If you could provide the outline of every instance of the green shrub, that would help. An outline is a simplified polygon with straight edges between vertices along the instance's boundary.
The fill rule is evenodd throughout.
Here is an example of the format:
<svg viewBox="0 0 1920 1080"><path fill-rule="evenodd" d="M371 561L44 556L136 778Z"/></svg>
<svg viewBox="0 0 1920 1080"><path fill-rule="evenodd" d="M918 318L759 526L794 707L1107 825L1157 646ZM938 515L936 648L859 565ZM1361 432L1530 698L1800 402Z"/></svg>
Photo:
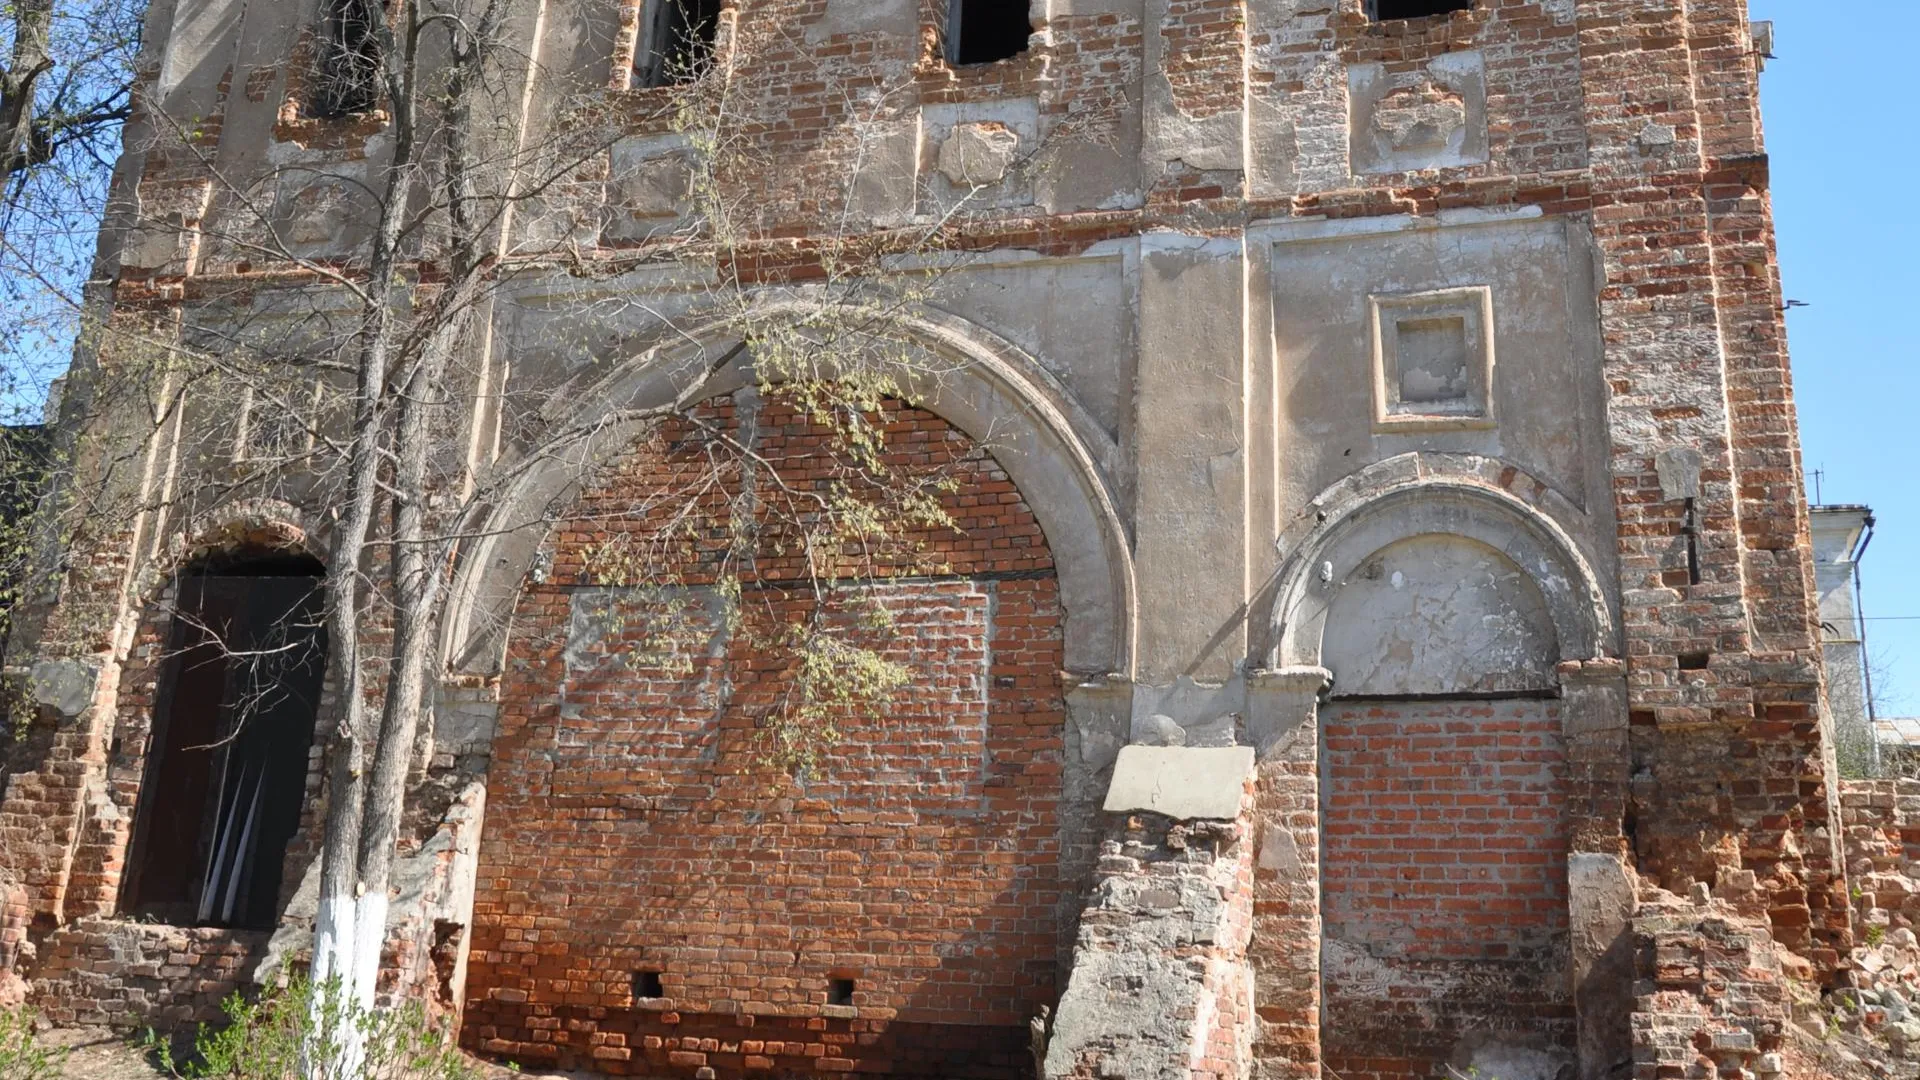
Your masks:
<svg viewBox="0 0 1920 1080"><path fill-rule="evenodd" d="M30 1009L0 1009L0 1080L58 1080L65 1055L63 1051L46 1048L39 1045L34 1026L34 1015Z"/></svg>
<svg viewBox="0 0 1920 1080"><path fill-rule="evenodd" d="M391 1010L366 1010L344 1001L332 983L319 988L300 980L286 988L269 991L254 1001L235 994L222 1003L227 1022L219 1028L202 1025L190 1055L182 1062L162 1040L149 1036L149 1047L169 1074L189 1080L476 1080L475 1074L451 1045L444 1030L430 1022L416 1003ZM357 1040L362 1048L358 1068L343 1050Z"/></svg>

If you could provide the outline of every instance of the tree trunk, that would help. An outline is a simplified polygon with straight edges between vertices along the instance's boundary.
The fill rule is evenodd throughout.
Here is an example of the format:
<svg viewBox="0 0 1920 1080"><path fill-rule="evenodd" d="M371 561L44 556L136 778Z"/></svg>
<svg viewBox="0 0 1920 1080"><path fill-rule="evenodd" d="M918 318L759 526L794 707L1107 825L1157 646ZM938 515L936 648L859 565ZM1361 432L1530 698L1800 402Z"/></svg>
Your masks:
<svg viewBox="0 0 1920 1080"><path fill-rule="evenodd" d="M44 151L35 132L35 97L39 81L54 67L49 52L53 0L15 0L12 6L15 23L15 36L11 64L0 75L0 185L15 174L44 159Z"/></svg>
<svg viewBox="0 0 1920 1080"><path fill-rule="evenodd" d="M349 490L346 511L335 532L328 569L329 628L339 716L329 749L333 759L321 857L321 883L311 971L315 989L307 1076L357 1076L364 1049L351 1023L342 1031L325 1031L326 1021L372 1008L374 985L363 958L371 952L374 976L384 938L386 889L372 896L358 873L366 825L366 760L370 749L378 759L379 743L369 747L359 629L365 615L364 590L365 558L372 536L392 410L389 386L395 316L392 289L407 207L414 189L416 144L411 95L413 82L411 36L405 53L396 51L391 31L382 31L384 83L392 103L394 144L370 253L356 357L356 403L347 466ZM396 19L411 27L412 9L404 4Z"/></svg>
<svg viewBox="0 0 1920 1080"><path fill-rule="evenodd" d="M351 975L359 930L356 909L355 851L363 820L364 733L366 706L360 654L362 565L379 489L381 394L386 372L389 305L376 302L364 317L356 388L355 431L349 452L349 505L334 534L327 571L328 629L332 653L329 664L337 697L336 720L328 749L332 759L321 858L321 879L312 964L316 1024L326 1016L337 979L344 985ZM329 1051L310 1050L309 1075L326 1075ZM357 1049L349 1049L350 1060L357 1063Z"/></svg>

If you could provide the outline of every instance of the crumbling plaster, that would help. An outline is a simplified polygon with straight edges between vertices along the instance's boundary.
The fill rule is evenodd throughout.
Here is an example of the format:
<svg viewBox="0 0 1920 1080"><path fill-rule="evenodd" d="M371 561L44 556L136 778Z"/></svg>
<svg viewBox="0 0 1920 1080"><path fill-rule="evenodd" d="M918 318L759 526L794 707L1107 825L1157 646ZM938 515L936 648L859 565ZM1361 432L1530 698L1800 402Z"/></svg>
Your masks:
<svg viewBox="0 0 1920 1080"><path fill-rule="evenodd" d="M1558 640L1559 659L1578 662L1617 652L1612 618L1599 583L1581 549L1555 521L1502 488L1459 477L1420 475L1423 459L1413 455L1372 470L1372 484L1335 489L1298 528L1286 563L1278 576L1271 621L1272 667L1319 666L1326 622L1335 598L1376 554L1404 539L1426 535L1460 537L1491 549L1524 571L1541 594Z"/></svg>
<svg viewBox="0 0 1920 1080"><path fill-rule="evenodd" d="M1607 535L1605 462L1602 457L1605 390L1599 376L1600 337L1593 300L1591 241L1580 223L1524 210L1496 213L1467 210L1424 218L1394 216L1331 221L1275 222L1254 227L1250 249L1249 324L1258 336L1257 355L1271 355L1277 383L1275 488L1281 507L1296 508L1359 467L1409 451L1468 453L1500 458L1543 479L1592 516L1578 531L1597 538ZM1476 430L1397 432L1377 428L1373 421L1369 299L1469 287L1487 289L1492 306L1492 413L1498 425Z"/></svg>
<svg viewBox="0 0 1920 1080"><path fill-rule="evenodd" d="M1345 695L1434 695L1551 690L1553 668L1559 659L1553 624L1540 590L1517 564L1492 548L1448 534L1431 533L1391 543L1357 565L1331 602L1320 660L1337 675L1336 692Z"/></svg>

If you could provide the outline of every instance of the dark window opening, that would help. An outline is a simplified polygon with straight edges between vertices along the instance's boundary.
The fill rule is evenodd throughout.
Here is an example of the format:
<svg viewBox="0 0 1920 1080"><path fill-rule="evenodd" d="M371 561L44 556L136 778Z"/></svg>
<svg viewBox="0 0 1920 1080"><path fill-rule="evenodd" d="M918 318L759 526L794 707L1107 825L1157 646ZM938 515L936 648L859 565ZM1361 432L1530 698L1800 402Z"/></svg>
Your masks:
<svg viewBox="0 0 1920 1080"><path fill-rule="evenodd" d="M1711 654L1707 652L1691 652L1678 655L1678 668L1685 671L1706 670L1710 667Z"/></svg>
<svg viewBox="0 0 1920 1080"><path fill-rule="evenodd" d="M181 576L168 651L156 690L154 718L122 906L129 913L179 925L269 929L276 925L287 847L298 831L326 661L322 568L310 558L269 557L211 562Z"/></svg>
<svg viewBox="0 0 1920 1080"><path fill-rule="evenodd" d="M1027 50L1032 32L1028 0L951 0L947 25L947 59L954 65L987 64L1011 58Z"/></svg>
<svg viewBox="0 0 1920 1080"><path fill-rule="evenodd" d="M378 98L379 55L376 20L385 17L376 0L325 0L315 62L315 91L309 105L314 116L334 118L371 111Z"/></svg>
<svg viewBox="0 0 1920 1080"><path fill-rule="evenodd" d="M647 17L643 20L635 54L633 86L647 88L694 82L711 67L717 40L721 0L650 0Z"/></svg>
<svg viewBox="0 0 1920 1080"><path fill-rule="evenodd" d="M1472 10L1475 0L1369 0L1369 14L1376 21L1387 21L1423 18L1447 14L1452 12Z"/></svg>
<svg viewBox="0 0 1920 1080"><path fill-rule="evenodd" d="M641 970L635 972L633 978L633 996L637 999L659 999L665 997L661 971L655 970Z"/></svg>
<svg viewBox="0 0 1920 1080"><path fill-rule="evenodd" d="M856 985L854 979L833 979L829 981L828 1004L835 1006L850 1006L854 1004L854 996Z"/></svg>

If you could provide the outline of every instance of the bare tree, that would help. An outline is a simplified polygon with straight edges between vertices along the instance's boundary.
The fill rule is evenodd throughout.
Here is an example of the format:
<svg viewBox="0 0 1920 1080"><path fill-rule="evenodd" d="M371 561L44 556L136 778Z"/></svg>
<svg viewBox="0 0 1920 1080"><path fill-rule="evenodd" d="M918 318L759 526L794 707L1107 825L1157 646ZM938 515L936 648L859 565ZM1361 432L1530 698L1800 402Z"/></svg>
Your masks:
<svg viewBox="0 0 1920 1080"><path fill-rule="evenodd" d="M21 0L6 7L0 21L0 40L10 39L10 62L0 70L0 176L10 187L18 175L55 161L71 146L95 155L108 150L120 124L128 117L133 74L131 58L138 41L137 26L145 6L118 0Z"/></svg>
<svg viewBox="0 0 1920 1080"><path fill-rule="evenodd" d="M28 580L35 528L27 511L41 501L62 451L40 431L48 397L72 355L121 132L129 111L143 0L25 0L0 8L0 144L0 504L0 622L9 622ZM10 743L20 725L12 715L0 728L0 791L4 791Z"/></svg>
<svg viewBox="0 0 1920 1080"><path fill-rule="evenodd" d="M38 423L49 385L67 366L80 321L83 287L89 276L123 124L128 116L145 0L26 0L0 8L0 424Z"/></svg>

